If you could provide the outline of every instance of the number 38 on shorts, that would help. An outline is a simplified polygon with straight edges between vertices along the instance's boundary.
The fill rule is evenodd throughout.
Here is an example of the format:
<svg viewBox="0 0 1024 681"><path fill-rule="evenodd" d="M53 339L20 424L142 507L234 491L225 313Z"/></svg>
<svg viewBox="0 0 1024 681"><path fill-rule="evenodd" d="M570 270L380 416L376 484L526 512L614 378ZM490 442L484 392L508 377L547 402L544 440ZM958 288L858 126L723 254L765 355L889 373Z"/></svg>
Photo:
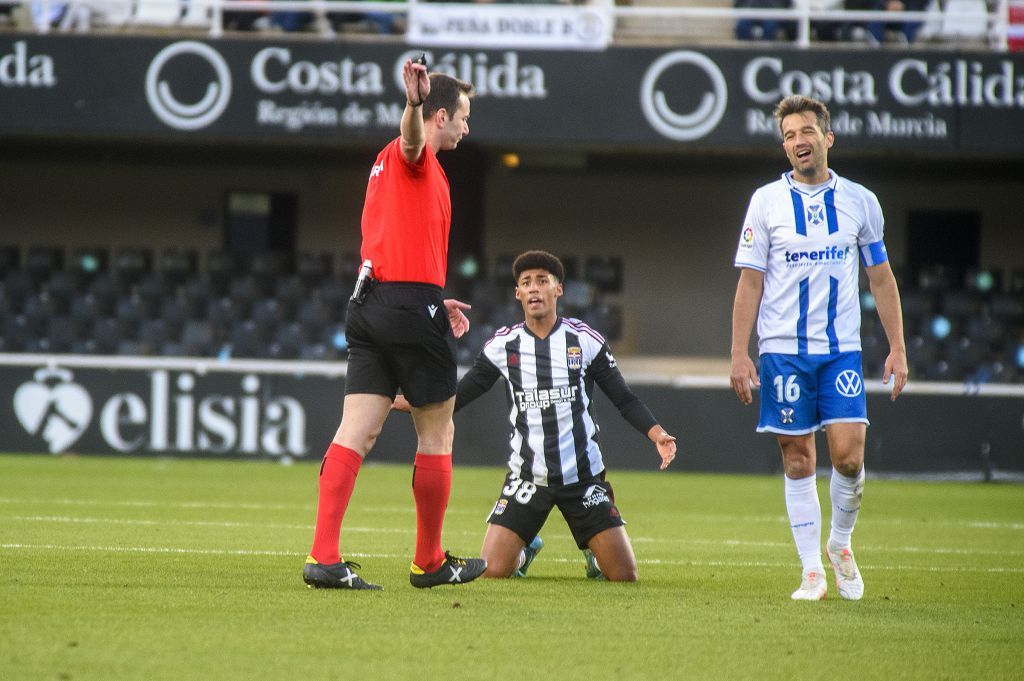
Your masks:
<svg viewBox="0 0 1024 681"><path fill-rule="evenodd" d="M512 498L522 504L528 504L537 490L537 484L514 477L509 477L506 484L502 489L502 496Z"/></svg>

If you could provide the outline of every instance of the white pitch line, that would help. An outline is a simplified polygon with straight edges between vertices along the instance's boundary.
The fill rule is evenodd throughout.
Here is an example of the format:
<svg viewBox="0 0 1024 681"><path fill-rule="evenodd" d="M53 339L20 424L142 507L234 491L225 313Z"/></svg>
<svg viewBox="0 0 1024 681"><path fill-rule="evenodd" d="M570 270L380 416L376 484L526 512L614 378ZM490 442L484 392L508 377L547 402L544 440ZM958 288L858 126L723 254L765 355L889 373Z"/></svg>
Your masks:
<svg viewBox="0 0 1024 681"><path fill-rule="evenodd" d="M129 525L152 526L185 526L239 528L246 527L277 529L310 530L315 529L312 524L257 523L228 521L195 521L95 518L87 518L60 516L9 516L8 519L35 522ZM397 533L410 534L415 532L414 528L405 529L372 527L344 526L344 532L389 533Z"/></svg>
<svg viewBox="0 0 1024 681"><path fill-rule="evenodd" d="M2 543L0 549L11 550L87 551L119 553L138 553L204 555L301 557L302 554L294 551L206 549L161 547L106 546ZM1024 568L961 566L922 566L888 565L883 566L861 565L862 569L874 571L929 572L943 573L972 572L999 574L1024 574ZM690 567L776 568L784 569L793 568L793 562L742 561L714 561L638 559L639 564ZM349 557L392 559L409 557L405 554L365 553L346 553ZM582 559L552 558L548 562L582 564Z"/></svg>
<svg viewBox="0 0 1024 681"><path fill-rule="evenodd" d="M228 521L196 521L132 519L57 516L6 516L7 519L30 522L44 522L78 524L101 524L147 526L182 526L236 528L246 527L272 529L311 530L315 526L307 524L263 523ZM764 548L790 548L792 543L786 542L758 541L726 539L691 539L675 537L650 537L638 536L630 538L633 544L657 544L729 546ZM1007 549L989 550L940 547L894 546L871 544L859 544L858 548L869 551L972 556L977 555L1024 555L1024 551ZM363 533L414 534L414 528L396 528L353 526L345 526L343 532ZM568 534L555 532L543 535L554 539L566 539ZM456 532L462 535L473 535L478 533L471 531Z"/></svg>
<svg viewBox="0 0 1024 681"><path fill-rule="evenodd" d="M0 497L0 504L15 505L39 505L52 506L56 505L73 506L108 507L153 508L204 509L260 511L287 511L298 510L310 512L315 510L315 500L311 500L309 504L264 504L241 502L212 502L204 501L182 502L162 502L146 500L71 499L23 498ZM376 513L415 513L415 507L411 502L409 506L359 506L360 511ZM486 513L478 509L448 508L446 514L478 514L486 517Z"/></svg>
<svg viewBox="0 0 1024 681"><path fill-rule="evenodd" d="M147 500L65 499L0 497L0 504L17 505L35 504L52 506L56 505L79 506L202 509L237 510L253 511L266 510L272 511L289 510L310 511L316 507L313 501L308 504L264 504L240 502L216 502L204 501L182 502L162 502ZM735 522L786 523L789 519L784 515L695 514L681 512L672 516L682 522L697 520L701 522ZM961 527L971 529L1013 530L1024 530L1024 522L1005 522L962 520L958 521L929 522L929 527ZM359 506L360 512L377 513L415 513L414 504L407 506ZM868 517L861 519L861 525L889 525L912 526L913 520ZM479 515L486 518L486 511L482 512L478 509L449 507L445 513L452 515ZM670 515L664 513L644 513L638 515Z"/></svg>

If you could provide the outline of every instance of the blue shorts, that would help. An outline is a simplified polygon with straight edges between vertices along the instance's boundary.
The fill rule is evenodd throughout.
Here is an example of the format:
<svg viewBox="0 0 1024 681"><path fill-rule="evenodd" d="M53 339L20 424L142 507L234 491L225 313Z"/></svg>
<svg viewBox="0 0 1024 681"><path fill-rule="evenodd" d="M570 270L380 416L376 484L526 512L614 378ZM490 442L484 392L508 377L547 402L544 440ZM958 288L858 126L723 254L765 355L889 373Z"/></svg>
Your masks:
<svg viewBox="0 0 1024 681"><path fill-rule="evenodd" d="M830 423L845 422L869 423L866 414L866 400L863 381L861 351L827 355L794 355L769 353L760 356L760 419L756 432L768 432L787 435L800 435L813 432Z"/></svg>

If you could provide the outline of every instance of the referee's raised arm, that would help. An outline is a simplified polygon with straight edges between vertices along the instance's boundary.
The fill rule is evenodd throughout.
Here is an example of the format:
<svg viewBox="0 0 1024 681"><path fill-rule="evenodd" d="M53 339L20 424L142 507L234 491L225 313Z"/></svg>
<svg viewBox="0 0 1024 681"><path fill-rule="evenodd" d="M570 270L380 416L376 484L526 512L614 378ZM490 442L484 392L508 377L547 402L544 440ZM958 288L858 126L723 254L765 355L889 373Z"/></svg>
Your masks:
<svg viewBox="0 0 1024 681"><path fill-rule="evenodd" d="M430 82L425 65L407 59L403 66L403 78L406 90L407 100L400 126L402 152L407 161L414 163L419 160L426 143L423 115L423 104L430 92Z"/></svg>

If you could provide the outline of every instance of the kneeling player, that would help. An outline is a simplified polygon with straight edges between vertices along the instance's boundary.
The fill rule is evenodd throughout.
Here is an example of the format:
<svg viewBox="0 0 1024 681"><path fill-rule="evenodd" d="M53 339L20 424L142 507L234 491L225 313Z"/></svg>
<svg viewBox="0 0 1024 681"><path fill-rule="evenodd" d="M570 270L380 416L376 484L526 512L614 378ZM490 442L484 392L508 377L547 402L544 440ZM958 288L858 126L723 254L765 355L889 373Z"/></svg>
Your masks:
<svg viewBox="0 0 1024 681"><path fill-rule="evenodd" d="M606 473L591 411L594 383L601 387L626 420L655 444L664 470L676 456L675 438L665 432L642 401L628 388L603 337L578 319L558 317L557 300L563 293L564 268L558 258L544 251L529 251L518 256L513 265L516 298L524 308L525 322L499 329L485 345L472 369L458 382L455 411L487 392L499 378L503 378L511 401L509 470L489 519L481 556L488 561L485 577L504 578L523 574L543 544L537 534L556 505L587 558L587 577L601 577L613 581L636 581L638 566Z"/></svg>

